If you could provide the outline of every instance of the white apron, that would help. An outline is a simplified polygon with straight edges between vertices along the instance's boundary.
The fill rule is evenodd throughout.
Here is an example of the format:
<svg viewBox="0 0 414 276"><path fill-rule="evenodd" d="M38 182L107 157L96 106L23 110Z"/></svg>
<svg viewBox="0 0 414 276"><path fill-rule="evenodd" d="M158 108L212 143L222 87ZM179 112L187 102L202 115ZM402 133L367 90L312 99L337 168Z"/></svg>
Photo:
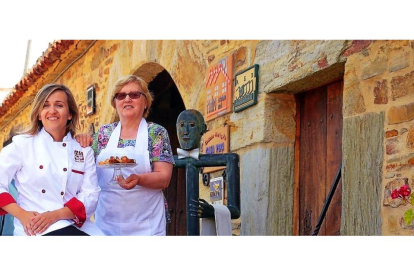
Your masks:
<svg viewBox="0 0 414 276"><path fill-rule="evenodd" d="M108 185L107 183L112 179L113 169L101 168L97 168L98 182L101 190L95 215L96 219L96 225L107 235L119 236L142 235L166 235L166 225L164 201L163 193L161 189L150 189L138 185L131 190L127 190L118 185ZM122 156L126 156L131 159L135 159L138 165L132 168L123 168L122 173L125 179L132 174L139 174L151 172L148 147L148 129L146 120L142 118L137 135L135 147L118 148L121 128L121 123L120 121L112 133L107 145L96 158L96 164L112 156L121 158Z"/></svg>

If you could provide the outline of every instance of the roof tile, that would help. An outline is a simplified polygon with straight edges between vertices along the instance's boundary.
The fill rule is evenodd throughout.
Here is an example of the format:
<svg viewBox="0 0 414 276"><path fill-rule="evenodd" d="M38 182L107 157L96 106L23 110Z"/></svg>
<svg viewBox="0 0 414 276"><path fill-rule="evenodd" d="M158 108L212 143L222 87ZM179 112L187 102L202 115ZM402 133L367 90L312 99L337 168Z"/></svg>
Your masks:
<svg viewBox="0 0 414 276"><path fill-rule="evenodd" d="M24 95L24 91L27 91L31 85L33 85L43 74L45 72L54 64L54 62L60 59L61 54L65 53L68 49L74 42L74 40L59 40L49 44L49 48L48 48L37 61L36 63L30 70L12 89L11 93L3 101L0 108L0 117L6 114L9 109Z"/></svg>

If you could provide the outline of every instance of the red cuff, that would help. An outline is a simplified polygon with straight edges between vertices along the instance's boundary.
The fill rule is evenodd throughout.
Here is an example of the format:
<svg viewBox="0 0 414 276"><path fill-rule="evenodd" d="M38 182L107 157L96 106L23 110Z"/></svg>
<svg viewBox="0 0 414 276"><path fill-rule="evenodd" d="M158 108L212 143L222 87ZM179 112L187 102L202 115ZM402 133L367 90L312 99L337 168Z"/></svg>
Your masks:
<svg viewBox="0 0 414 276"><path fill-rule="evenodd" d="M67 206L74 214L76 218L72 220L75 221L75 226L81 227L86 220L86 211L83 203L76 198L74 197L68 201L64 206Z"/></svg>
<svg viewBox="0 0 414 276"><path fill-rule="evenodd" d="M6 192L2 193L0 195L0 216L5 215L8 213L2 209L1 208L2 207L12 203L16 203L16 202L12 196L9 193Z"/></svg>

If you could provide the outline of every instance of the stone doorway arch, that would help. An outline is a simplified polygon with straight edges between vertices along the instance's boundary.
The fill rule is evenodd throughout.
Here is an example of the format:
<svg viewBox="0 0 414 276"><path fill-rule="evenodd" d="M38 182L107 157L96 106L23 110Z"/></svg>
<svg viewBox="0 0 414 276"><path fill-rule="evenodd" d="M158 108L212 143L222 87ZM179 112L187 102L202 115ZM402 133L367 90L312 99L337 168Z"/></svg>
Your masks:
<svg viewBox="0 0 414 276"><path fill-rule="evenodd" d="M170 74L160 65L156 63L146 63L133 73L143 78L148 84L149 90L153 93L154 99L147 121L156 123L166 128L168 132L174 156L177 154L176 150L179 146L179 143L176 130L176 121L179 115L185 108L184 102L176 85ZM164 192L166 199L167 197L168 206L171 216L171 223L167 223L167 235L175 236L186 235L186 220L185 175L183 169L174 168L172 178L169 186Z"/></svg>

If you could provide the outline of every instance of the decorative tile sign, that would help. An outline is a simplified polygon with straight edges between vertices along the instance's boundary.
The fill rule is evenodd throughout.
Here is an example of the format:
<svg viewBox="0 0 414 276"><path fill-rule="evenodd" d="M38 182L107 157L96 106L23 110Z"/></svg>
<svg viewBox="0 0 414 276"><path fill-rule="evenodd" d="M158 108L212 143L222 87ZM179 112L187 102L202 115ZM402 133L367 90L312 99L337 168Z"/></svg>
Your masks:
<svg viewBox="0 0 414 276"><path fill-rule="evenodd" d="M206 115L206 121L213 119L232 110L231 105L233 69L233 55L229 55L228 57L222 59L216 64L208 68L206 75L206 105L207 110Z"/></svg>
<svg viewBox="0 0 414 276"><path fill-rule="evenodd" d="M210 200L211 202L218 201L222 201L223 199L223 177L218 177L210 180Z"/></svg>
<svg viewBox="0 0 414 276"><path fill-rule="evenodd" d="M259 65L255 64L247 69L235 75L234 101L233 105L234 107L234 111L238 112L257 103L258 85L258 71Z"/></svg>
<svg viewBox="0 0 414 276"><path fill-rule="evenodd" d="M229 152L229 126L225 126L217 129L206 132L203 136L200 143L201 153L204 154L220 154ZM224 165L219 167L206 167L203 169L203 173L208 173L220 170L225 169Z"/></svg>

